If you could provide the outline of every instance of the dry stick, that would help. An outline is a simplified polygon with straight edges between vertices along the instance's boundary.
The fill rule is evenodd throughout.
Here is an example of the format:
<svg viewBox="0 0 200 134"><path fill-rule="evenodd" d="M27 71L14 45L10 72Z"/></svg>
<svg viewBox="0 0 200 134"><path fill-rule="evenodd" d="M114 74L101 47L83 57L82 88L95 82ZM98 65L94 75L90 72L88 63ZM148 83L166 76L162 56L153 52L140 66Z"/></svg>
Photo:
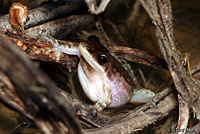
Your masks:
<svg viewBox="0 0 200 134"><path fill-rule="evenodd" d="M78 63L78 59L77 56L73 56L65 54L61 54L60 56L60 60L58 62L56 59L57 52L51 51L53 47L53 44L45 39L34 36L32 36L17 32L8 30L7 31L1 30L0 29L0 33L8 40L12 42L18 47L24 51L30 58L35 59L52 62L56 62L63 65L68 67L68 69L72 69L77 67ZM70 45L79 45L75 42L67 41L58 41L60 44L65 45L65 44Z"/></svg>
<svg viewBox="0 0 200 134"><path fill-rule="evenodd" d="M179 108L179 117L177 126L177 130L181 130L180 131L176 131L177 134L185 134L188 124L189 118L189 108L187 104L179 94L178 93Z"/></svg>
<svg viewBox="0 0 200 134"><path fill-rule="evenodd" d="M165 59L168 64L168 67L171 73L174 80L175 85L178 91L178 92L182 95L178 97L179 99L179 117L178 124L177 128L179 129L186 130L188 124L189 116L189 104L195 100L192 98L197 96L194 96L195 90L190 88L196 88L196 92L198 90L196 83L193 82L193 80L186 69L185 69L183 64L180 62L182 62L181 55L179 55L177 48L176 49L173 33L173 27L171 5L169 0L165 0L161 2L160 0L155 1L151 1L153 3L149 3L150 1L145 1L141 0L142 4L149 14L153 22L156 26L156 35L157 35L162 54L163 54ZM185 77L189 77L191 79L190 80L183 78ZM180 133L185 133L185 131L183 132L177 132ZM186 73L184 74L179 75L181 74L180 73ZM192 84L188 84L189 81Z"/></svg>
<svg viewBox="0 0 200 134"><path fill-rule="evenodd" d="M23 50L29 56L35 59L40 60L44 60L52 62L56 62L60 64L69 66L67 67L70 68L77 68L78 58L74 56L64 55L64 54L60 56L60 60L56 61L56 54L53 52L47 52L52 49L52 44L40 38L32 36L24 35L9 31L6 32L6 36L4 32L5 39L6 38L11 41L17 46ZM72 105L77 116L89 122L94 126L99 127L103 125L108 120L107 117L93 111L96 111L91 107L87 105L82 103L77 99L71 96L67 92L63 91L62 92L60 91L65 98L67 103L68 102ZM26 110L23 106L17 105L18 103L11 106L15 109L26 116L30 117ZM6 103L8 100L15 103L11 100L17 98L16 94L13 94L13 92L9 93L14 95L10 99L6 100L6 98L2 95L6 95L2 91L0 94L0 98ZM77 45L77 43L76 42L60 41L59 44ZM3 82L4 78L2 79L4 86L8 87L7 86L11 84L8 80L7 83ZM1 76L0 74L0 78L4 76L3 73ZM11 91L6 88L5 91Z"/></svg>
<svg viewBox="0 0 200 134"><path fill-rule="evenodd" d="M64 53L60 56L60 60L56 61L56 52L52 51L50 52L54 45L50 42L43 38L40 38L35 36L25 35L21 33L17 33L14 31L9 31L0 30L0 34L1 32L7 39L8 40L12 41L15 45L22 49L26 54L32 58L39 60L43 60L47 61L56 62L60 64L65 65L66 65L70 68L76 68L78 61L77 57L64 54ZM110 52L114 52L119 53L119 56L128 60L150 66L157 67L166 68L166 64L165 61L159 58L141 50L125 47L119 46L115 46L117 47L110 47L108 48ZM59 44L64 45L78 45L78 42L66 41L57 40Z"/></svg>
<svg viewBox="0 0 200 134"><path fill-rule="evenodd" d="M107 6L110 1L111 0L101 0L100 4L99 5L98 7L96 1L97 0L85 0L86 3L89 9L89 10L91 13L96 15L101 13L104 12Z"/></svg>
<svg viewBox="0 0 200 134"><path fill-rule="evenodd" d="M64 97L66 102L69 102L70 106L72 106L75 114L80 118L80 119L85 120L91 124L92 126L99 127L106 123L109 119L109 118L105 116L100 114L101 113L96 113L94 108L93 107L83 103L80 101L78 99L67 92L63 90L59 89L55 89L58 90L60 94ZM23 102L21 101L9 79L9 78L2 73L0 71L0 98L1 102L10 108L11 108L25 116L33 120L33 118L31 114L29 113L27 108L25 107Z"/></svg>
<svg viewBox="0 0 200 134"><path fill-rule="evenodd" d="M102 113L98 113L94 107L90 105L88 105L82 102L72 95L65 91L61 89L59 89L60 94L68 101L70 102L70 104L73 108L76 115L77 116L81 119L87 122L88 123L92 124L91 125L96 127L99 128L105 124L110 120L110 118L106 116L101 114Z"/></svg>
<svg viewBox="0 0 200 134"><path fill-rule="evenodd" d="M168 95L172 90L171 88L167 88L160 93L150 102L139 108L135 110L130 111L126 116L121 118L122 119L116 119L116 120L109 123L103 127L99 129L95 129L86 131L87 133L88 134L103 134L101 133L114 134L121 133L126 134L130 134L136 131L143 129L144 127L149 125L169 114L169 112L177 106L177 104L173 94ZM155 104L155 107L152 108L153 104ZM162 97L167 96L164 98Z"/></svg>
<svg viewBox="0 0 200 134"><path fill-rule="evenodd" d="M38 26L32 27L26 30L26 34L28 34L36 36L51 36L57 39L64 39L69 35L76 32L76 31L80 31L80 30L89 26L93 25L92 23L96 22L95 21L95 17L92 15L75 15L68 17L42 24Z"/></svg>
<svg viewBox="0 0 200 134"><path fill-rule="evenodd" d="M30 1L30 3L28 3L28 8L31 9L38 7L45 4L46 3L53 2L60 1L62 0L33 0L35 1Z"/></svg>
<svg viewBox="0 0 200 134"><path fill-rule="evenodd" d="M79 0L63 0L61 1L60 1L43 5L43 6L33 9L29 11L29 16L30 18L28 22L26 23L25 28L26 29L40 24L45 23L49 21L53 20L56 18L61 18L61 17L73 14L75 12L80 12L87 11L87 8L84 2L85 1ZM0 28L4 28L11 29L11 28L8 22L9 18L9 15L5 15L5 16L0 17Z"/></svg>
<svg viewBox="0 0 200 134"><path fill-rule="evenodd" d="M52 3L47 4L35 9L29 11L29 20L26 24L25 27L27 35L28 34L40 36L44 35L47 36L52 36L58 39L62 39L68 35L79 30L91 25L94 21L95 20L93 15L77 15L71 16L66 18L66 16L72 15L77 12L81 11L82 12L87 12L87 8L84 2L84 1L79 0L73 1L74 0L70 0L66 1L60 1ZM10 16L6 15L1 17L0 18L0 28L3 29L11 29L10 25L8 21ZM62 18L64 19L59 19ZM59 20L54 20L57 19Z"/></svg>
<svg viewBox="0 0 200 134"><path fill-rule="evenodd" d="M107 19L102 20L104 19L99 19L100 22L107 36L108 37L112 40L113 40L115 44L126 46L127 46L127 44L121 35L116 25L110 20L106 18Z"/></svg>
<svg viewBox="0 0 200 134"><path fill-rule="evenodd" d="M33 9L29 11L29 20L25 25L25 29L31 28L38 25L46 23L52 21L56 19L60 19L67 16L73 15L77 13L84 13L88 11L88 7L87 6L83 0L59 0L59 1L46 4L40 7ZM5 15L1 17L0 18L0 29L11 29L11 27L9 23L9 15ZM111 1L112 4L111 5L109 9L111 9L119 4L125 0L120 0L113 2ZM56 29L53 26L52 29ZM60 34L62 34L63 30ZM51 28L51 26L49 30L48 28L49 31ZM89 20L88 22L90 22ZM54 30L50 30L52 31Z"/></svg>
<svg viewBox="0 0 200 134"><path fill-rule="evenodd" d="M100 19L100 17L96 22L96 27L98 31L99 31L106 42L110 41L110 40L106 32L105 31L104 26L103 28L102 23Z"/></svg>
<svg viewBox="0 0 200 134"><path fill-rule="evenodd" d="M3 74L1 71L0 73L0 99L2 103L18 112L27 117L30 119L33 119L32 115L29 113L24 105L24 104L20 99L15 90L13 86L10 82L9 78Z"/></svg>
<svg viewBox="0 0 200 134"><path fill-rule="evenodd" d="M118 56L122 58L130 61L139 63L149 66L160 68L167 69L167 65L165 61L162 59L158 57L152 55L144 51L137 49L121 46L109 46L109 50L110 52L114 52L117 53Z"/></svg>
<svg viewBox="0 0 200 134"><path fill-rule="evenodd" d="M129 15L127 20L126 21L127 25L129 28L133 28L134 26L132 25L138 22L136 22L139 15L139 13L141 5L139 1L136 1L136 3L134 5L130 15Z"/></svg>
<svg viewBox="0 0 200 134"><path fill-rule="evenodd" d="M171 4L169 0L140 0L141 3L151 18L153 22L153 23L156 27L156 33L161 51L167 63L175 84L176 88L179 93L187 103L193 110L196 115L197 118L200 119L200 96L199 98L200 85L199 81L192 78L188 71L185 67L182 61L183 57L180 51L176 49L176 44L173 33L173 28Z"/></svg>
<svg viewBox="0 0 200 134"><path fill-rule="evenodd" d="M159 100L168 95L172 90L173 89L167 88L157 95L157 97L151 102L135 109L125 116L125 118L120 117L123 122L120 122L123 124L124 121L125 123L127 119L130 119L134 121L137 121L143 120L143 116L146 120L145 122L141 122L137 124L133 124L130 126L136 129L138 128L136 127L142 128L147 125L152 123L152 119L153 117L155 121L160 118L167 114L175 107L177 101L171 100L173 98L170 98L170 100L159 107L155 106L154 108L152 107L151 107L153 103L157 104ZM69 100L73 102L69 105L72 105L76 112L76 115L90 122L93 120L94 122L90 124L94 124L95 120L99 121L100 122L95 124L99 124L102 126L109 120L102 122L100 121L103 120L99 118L99 114L97 112L96 118L94 113L95 112L91 110L91 108L84 104L80 102L74 97L66 92L62 90L59 90L59 92L67 99L65 100L66 102ZM166 112L162 111L162 109L161 110L161 111L165 113L159 113L160 110L159 109L161 108L165 108ZM153 108L156 111L152 110L155 112L150 111L152 112L148 111ZM152 117L152 114L158 115ZM138 116L138 114L140 118L141 116L140 120L138 120ZM171 104L166 106L165 105L169 103ZM116 119L114 120L120 120L118 119L120 118ZM142 113L142 116L139 115ZM105 116L104 119L106 119ZM98 126L96 127L101 127L99 126ZM9 83L8 85L10 85ZM6 101L5 99L4 101ZM107 124L109 124L108 122ZM111 123L110 125L112 125ZM119 125L121 125L120 123ZM104 129L103 127L102 129ZM11 105L12 107L12 104ZM173 107L170 107L171 106ZM85 109L87 110L84 110ZM90 113L87 113L88 112Z"/></svg>
<svg viewBox="0 0 200 134"><path fill-rule="evenodd" d="M191 70L191 71L193 75L198 74L200 70L200 63L198 63L198 64L192 67Z"/></svg>
<svg viewBox="0 0 200 134"><path fill-rule="evenodd" d="M0 39L1 43L0 52L0 58L1 62L0 66L0 70L7 75L10 79L15 88L17 93L26 106L26 107L33 117L35 122L40 129L46 134L56 134L54 133L65 134L68 132L73 134L82 133L79 126L74 115L70 110L71 109L68 105L68 102L66 102L56 89L56 87L53 83L44 73L34 66L32 62L20 51L11 43L7 41L1 35Z"/></svg>

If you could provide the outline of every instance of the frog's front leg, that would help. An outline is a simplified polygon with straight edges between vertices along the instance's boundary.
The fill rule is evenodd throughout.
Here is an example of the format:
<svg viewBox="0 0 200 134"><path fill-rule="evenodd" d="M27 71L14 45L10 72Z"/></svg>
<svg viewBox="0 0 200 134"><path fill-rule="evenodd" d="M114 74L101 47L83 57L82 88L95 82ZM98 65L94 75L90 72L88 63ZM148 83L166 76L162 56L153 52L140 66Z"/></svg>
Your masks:
<svg viewBox="0 0 200 134"><path fill-rule="evenodd" d="M108 107L108 106L112 101L112 93L110 89L107 88L109 87L104 87L104 91L103 89L104 94L102 96L96 103L94 107L98 110L96 111L101 111L107 107Z"/></svg>
<svg viewBox="0 0 200 134"><path fill-rule="evenodd" d="M58 40L53 38L54 37L48 36L44 36L42 37L53 45L53 47L50 51L49 49L49 52L56 52L56 60L59 61L61 53L65 53L71 55L76 55L80 57L80 52L79 54L78 46L76 46L73 44L72 43L63 45L61 43L60 44Z"/></svg>

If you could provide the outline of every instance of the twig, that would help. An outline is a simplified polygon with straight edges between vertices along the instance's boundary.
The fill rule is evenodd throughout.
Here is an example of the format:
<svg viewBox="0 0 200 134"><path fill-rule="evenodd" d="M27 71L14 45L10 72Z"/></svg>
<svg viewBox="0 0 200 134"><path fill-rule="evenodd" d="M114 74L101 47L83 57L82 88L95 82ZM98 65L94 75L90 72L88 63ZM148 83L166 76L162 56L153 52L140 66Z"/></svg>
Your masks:
<svg viewBox="0 0 200 134"><path fill-rule="evenodd" d="M77 116L83 120L86 120L87 124L89 122L92 126L99 127L106 123L109 119L108 117L104 116L99 113L96 113L94 108L79 101L78 99L67 92L63 90L59 89L55 89L59 91L60 95L62 95L65 99L66 102L69 102L70 106L72 106L76 115ZM1 102L10 108L15 110L16 111L17 111L28 118L33 120L33 119L32 115L28 112L26 106L25 108L24 104L19 97L16 92L8 77L7 77L2 73L0 73L0 80L1 84L0 91L0 98Z"/></svg>
<svg viewBox="0 0 200 134"><path fill-rule="evenodd" d="M149 66L153 66L154 67L167 69L167 65L165 61L162 59L158 57L152 55L144 51L137 49L121 46L109 46L109 50L112 52L118 53L117 54L118 56L130 61L135 62Z"/></svg>
<svg viewBox="0 0 200 134"><path fill-rule="evenodd" d="M86 104L85 104L77 99L77 98L68 93L63 90L60 89L59 91L61 95L65 98L66 98L66 100L70 102L70 104L74 109L76 116L77 116L81 119L86 121L86 122L91 124L91 125L96 127L99 128L103 126L105 124L110 120L110 118L97 112L96 109L92 108L94 107Z"/></svg>
<svg viewBox="0 0 200 134"><path fill-rule="evenodd" d="M101 0L100 4L99 5L98 7L97 4L96 0L85 0L86 3L89 9L89 10L92 14L96 14L96 15L101 13L104 12L107 6L110 1L111 0Z"/></svg>
<svg viewBox="0 0 200 134"><path fill-rule="evenodd" d="M9 78L2 73L0 71L0 98L1 102L10 108L15 110L16 111L17 111L23 115L29 118L29 119L33 119L32 115L28 112L26 107L25 107L23 102L19 99L19 97L16 92L13 86L10 82Z"/></svg>
<svg viewBox="0 0 200 134"><path fill-rule="evenodd" d="M11 41L18 47L24 51L30 58L46 61L52 62L56 62L68 67L68 69L72 69L77 67L78 62L78 58L75 56L68 55L64 54L60 55L60 59L58 62L56 59L56 53L52 51L49 51L53 48L53 44L50 44L52 43L46 40L46 39L28 35L14 31L6 30L8 31L0 30L0 32L7 40ZM62 41L58 41L60 44L77 45L77 43L75 42Z"/></svg>
<svg viewBox="0 0 200 134"><path fill-rule="evenodd" d="M153 22L153 23L156 27L156 33L161 51L167 63L175 84L177 90L182 97L187 102L188 106L192 107L194 113L199 120L200 118L200 96L199 98L200 85L199 81L192 78L187 69L184 65L183 62L183 56L179 50L177 48L177 43L176 43L174 38L172 16L171 4L169 0L140 0L141 3L151 18Z"/></svg>
<svg viewBox="0 0 200 134"><path fill-rule="evenodd" d="M2 34L9 40L10 40L24 51L26 54L32 58L39 60L43 60L47 61L60 63L60 64L69 66L67 67L70 68L76 68L78 61L77 57L64 54L64 53L60 56L60 60L58 62L56 59L56 53L52 52L48 51L51 50L53 46L54 45L50 42L49 42L43 38L40 38L35 36L25 35L21 33L17 33L14 31L6 31L0 30L0 33L4 33ZM130 61L139 63L150 66L162 68L167 68L165 61L160 58L156 57L141 50L120 46L113 46L115 47L110 46L108 48L110 52L114 52L118 54L118 56ZM78 45L78 42L66 41L64 41L58 40L59 44L66 45Z"/></svg>
<svg viewBox="0 0 200 134"><path fill-rule="evenodd" d="M109 41L110 41L110 40L106 32L105 31L104 27L102 25L102 21L99 19L101 18L99 18L96 23L96 27L100 33L101 33L103 38L104 38L106 42Z"/></svg>
<svg viewBox="0 0 200 134"><path fill-rule="evenodd" d="M80 31L82 29L92 25L95 21L95 17L92 15L74 15L69 17L57 20L45 23L38 26L33 27L26 30L26 34L28 34L36 36L51 36L57 39L65 39L67 36L68 35L75 33L76 31Z"/></svg>
<svg viewBox="0 0 200 134"><path fill-rule="evenodd" d="M187 104L182 98L179 94L178 96L179 106L179 117L178 121L177 130L181 130L176 132L178 134L186 134L184 133L188 130L187 129L189 118L189 108Z"/></svg>
<svg viewBox="0 0 200 134"><path fill-rule="evenodd" d="M107 36L108 37L110 38L109 41L111 40L114 41L114 44L111 44L113 45L115 44L120 45L127 46L127 43L126 43L118 30L117 26L110 20L108 18L102 19L103 18L99 19L101 24L102 24L102 26Z"/></svg>
<svg viewBox="0 0 200 134"><path fill-rule="evenodd" d="M52 3L49 3L37 8L33 9L29 11L29 18L30 18L28 22L26 23L25 28L26 29L37 25L42 24L55 19L56 18L61 18L64 16L65 16L75 13L73 12L83 11L81 12L85 11L86 13L87 9L87 8L84 2L85 1L79 0L75 0L77 1L71 0L66 0L68 1L61 0L60 1ZM9 15L5 15L5 16L0 17L0 28L4 28L11 29L11 28L8 22L9 18Z"/></svg>
<svg viewBox="0 0 200 134"><path fill-rule="evenodd" d="M132 9L131 13L126 21L129 28L134 28L134 24L138 22L136 22L137 20L138 15L139 17L139 13L141 5L139 1L136 1L133 7L133 11Z"/></svg>
<svg viewBox="0 0 200 134"><path fill-rule="evenodd" d="M0 52L0 58L1 62L0 66L0 70L4 73L9 77L17 92L17 93L26 106L26 107L33 117L35 122L40 129L46 134L54 134L56 133L65 134L68 132L73 134L82 133L74 115L70 110L71 109L68 105L68 101L67 103L60 94L57 92L56 87L53 83L43 72L36 68L30 60L28 60L26 56L14 46L7 42L1 35L0 39L1 43Z"/></svg>
<svg viewBox="0 0 200 134"><path fill-rule="evenodd" d="M113 121L112 121L100 129L96 129L85 131L89 134L100 134L104 133L111 134L121 133L126 134L130 134L134 132L142 129L146 126L150 124L167 115L173 109L177 106L177 104L172 94L168 95L172 90L173 89L167 88L163 91L156 97L150 102L141 107L136 110L130 111L126 116L119 119L119 118ZM154 104L156 104L155 108L151 106ZM165 96L167 96L163 99L161 99Z"/></svg>

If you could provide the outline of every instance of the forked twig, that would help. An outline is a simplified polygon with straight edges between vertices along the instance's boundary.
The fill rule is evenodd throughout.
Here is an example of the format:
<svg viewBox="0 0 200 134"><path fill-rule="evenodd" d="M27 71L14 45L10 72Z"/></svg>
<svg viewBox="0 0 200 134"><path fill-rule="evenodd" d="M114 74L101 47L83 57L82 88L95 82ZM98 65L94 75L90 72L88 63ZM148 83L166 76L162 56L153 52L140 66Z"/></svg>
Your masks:
<svg viewBox="0 0 200 134"><path fill-rule="evenodd" d="M170 0L140 0L141 3L151 18L156 28L156 33L161 51L167 63L175 84L177 90L183 99L188 105L188 106L192 107L194 113L199 120L200 118L200 99L199 94L200 88L200 84L199 80L197 80L193 79L186 67L184 66L183 61L183 54L181 54L180 50L177 49L177 44L178 44L175 40L174 35L172 18L172 12Z"/></svg>

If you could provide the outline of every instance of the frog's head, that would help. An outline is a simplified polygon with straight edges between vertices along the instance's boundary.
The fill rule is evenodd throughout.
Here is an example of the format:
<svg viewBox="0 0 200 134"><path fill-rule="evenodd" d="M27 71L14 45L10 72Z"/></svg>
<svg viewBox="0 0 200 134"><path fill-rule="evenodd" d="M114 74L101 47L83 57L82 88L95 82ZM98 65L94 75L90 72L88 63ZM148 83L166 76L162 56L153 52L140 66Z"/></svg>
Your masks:
<svg viewBox="0 0 200 134"><path fill-rule="evenodd" d="M92 35L92 36L89 37L87 42L81 42L79 45L79 50L81 54L83 57L92 68L99 72L106 72L110 65L110 56L109 52L105 47L100 44L100 41L98 37Z"/></svg>

